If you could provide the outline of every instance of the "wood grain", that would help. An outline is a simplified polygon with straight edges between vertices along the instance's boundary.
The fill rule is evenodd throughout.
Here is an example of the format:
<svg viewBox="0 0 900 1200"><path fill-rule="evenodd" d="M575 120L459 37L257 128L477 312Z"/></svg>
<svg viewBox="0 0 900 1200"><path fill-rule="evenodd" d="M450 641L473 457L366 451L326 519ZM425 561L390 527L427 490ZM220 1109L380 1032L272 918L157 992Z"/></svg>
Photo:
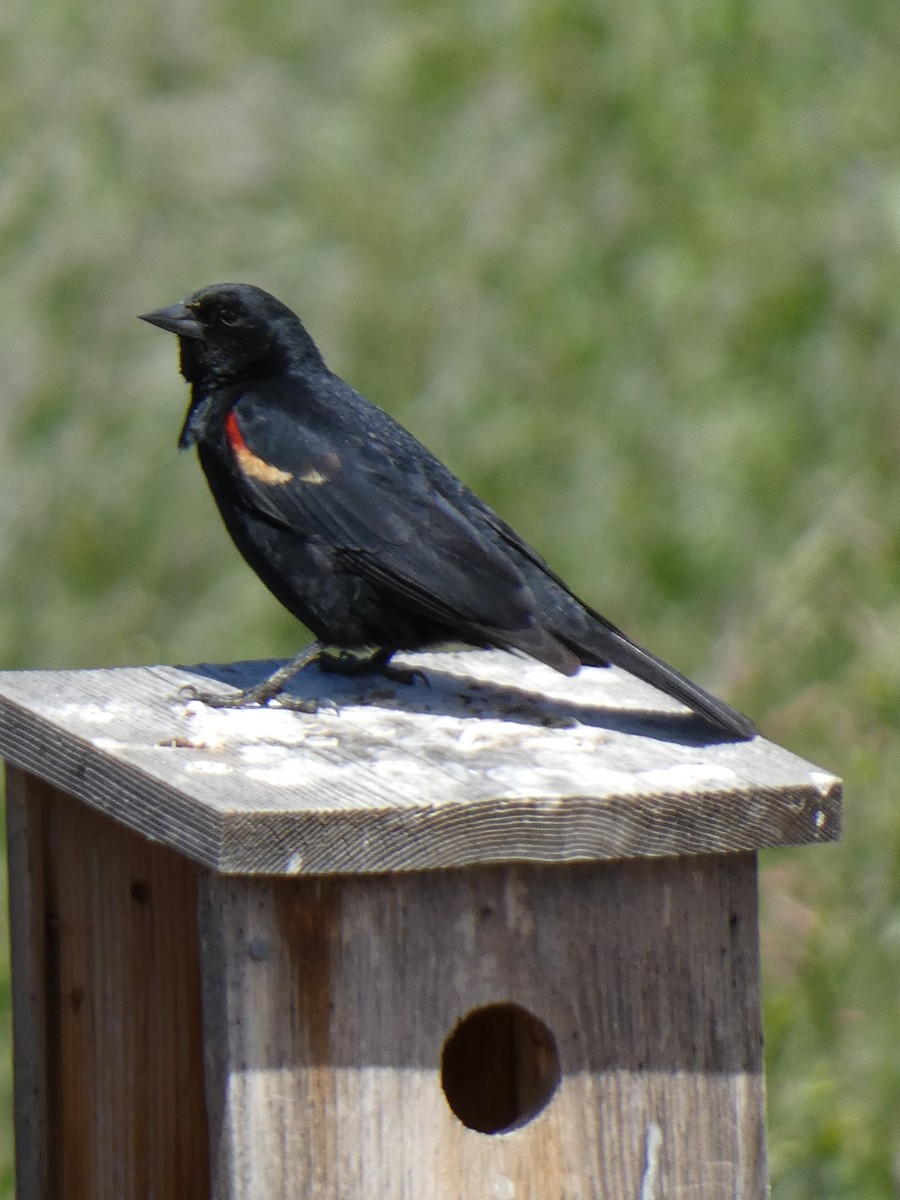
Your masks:
<svg viewBox="0 0 900 1200"><path fill-rule="evenodd" d="M21 771L6 767L6 806L12 986L16 1174L17 1194L20 1200L49 1200L50 1138L48 1119L48 1076L46 945L46 914L44 900L43 810L37 784ZM33 792L29 801L29 783Z"/></svg>
<svg viewBox="0 0 900 1200"><path fill-rule="evenodd" d="M834 841L840 834L840 780L761 738L730 743L661 694L620 671L585 668L573 680L498 651L405 656L424 671L430 685L391 686L377 676L351 680L313 671L302 676L298 688L335 706L311 716L272 707L246 711L215 710L177 699L180 684L243 684L259 678L273 664L0 674L0 754L138 832L220 872L297 875L408 871L507 861L569 862L754 850L766 846Z"/></svg>
<svg viewBox="0 0 900 1200"><path fill-rule="evenodd" d="M761 1200L766 1190L754 855L555 868L497 867L426 875L319 880L245 880L202 874L201 926L213 1188L216 1199L428 1200L653 1200L684 1195L696 1200ZM440 1060L447 1036L473 1008L512 1003L539 1018L552 1033L562 1070L559 1088L539 1115L516 1130L490 1135L467 1128L452 1112L441 1087Z"/></svg>
<svg viewBox="0 0 900 1200"><path fill-rule="evenodd" d="M207 1142L203 1087L196 911L196 867L165 848L150 843L36 779L14 771L10 773L10 851L15 1012L15 1069L18 1196L26 1200L180 1200L208 1195Z"/></svg>

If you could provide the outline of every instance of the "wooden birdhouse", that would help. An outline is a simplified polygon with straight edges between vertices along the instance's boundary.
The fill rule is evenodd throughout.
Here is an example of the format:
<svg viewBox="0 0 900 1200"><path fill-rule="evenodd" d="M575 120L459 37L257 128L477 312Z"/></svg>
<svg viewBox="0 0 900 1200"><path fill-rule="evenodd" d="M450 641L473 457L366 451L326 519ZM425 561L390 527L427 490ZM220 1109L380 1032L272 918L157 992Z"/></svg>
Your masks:
<svg viewBox="0 0 900 1200"><path fill-rule="evenodd" d="M761 738L733 743L652 689L615 670L585 670L571 680L499 652L409 656L429 680L408 686L306 673L296 686L331 700L315 715L269 709L217 711L178 696L184 682L247 683L270 665L7 673L0 677L0 752L6 758L14 1002L16 1144L19 1200L551 1200L762 1199L767 1189L757 921L757 850L770 846L833 841L840 835L840 781Z"/></svg>

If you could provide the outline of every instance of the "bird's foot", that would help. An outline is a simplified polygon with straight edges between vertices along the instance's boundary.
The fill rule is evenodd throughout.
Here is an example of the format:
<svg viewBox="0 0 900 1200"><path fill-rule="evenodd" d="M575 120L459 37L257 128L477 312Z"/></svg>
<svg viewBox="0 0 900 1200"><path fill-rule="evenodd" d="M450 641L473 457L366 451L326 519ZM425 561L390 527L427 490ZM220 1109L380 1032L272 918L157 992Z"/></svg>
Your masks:
<svg viewBox="0 0 900 1200"><path fill-rule="evenodd" d="M285 686L307 666L316 661L321 672L353 676L376 673L397 684L410 685L420 678L429 687L429 682L424 672L419 669L396 666L389 663L390 652L378 651L365 657L348 653L324 654L321 645L313 644L260 682L248 688L227 693L204 692L189 683L179 689L179 698L186 702L197 701L209 707L225 709L241 709L255 706L264 707L274 700L278 708L310 714L314 714L324 709L338 713L339 707L332 699L294 696L283 693Z"/></svg>
<svg viewBox="0 0 900 1200"><path fill-rule="evenodd" d="M228 693L214 693L201 691L192 685L185 685L179 689L178 697L186 703L194 701L202 703L209 707L223 709L242 709L252 707L266 707L278 694L278 689L272 691L264 686L270 681L266 680L262 685ZM331 701L322 702L314 698L290 697L282 694L277 701L278 707L311 714L316 713L322 707L335 707Z"/></svg>
<svg viewBox="0 0 900 1200"><path fill-rule="evenodd" d="M426 673L418 668L410 668L385 664L377 670L389 680L407 686L414 684L417 679L422 681L427 687L431 686Z"/></svg>
<svg viewBox="0 0 900 1200"><path fill-rule="evenodd" d="M318 661L319 671L351 677L375 673L393 682L404 685L411 685L418 679L430 687L427 676L421 669L402 667L389 663L389 654L380 651L367 656L361 656L347 653L335 654L323 654Z"/></svg>
<svg viewBox="0 0 900 1200"><path fill-rule="evenodd" d="M192 685L186 685L179 689L179 696L188 701L198 701L210 707L238 709L256 705L265 706L282 692L287 683L296 676L307 666L321 657L322 649L318 643L313 643L298 654L295 658L284 664L267 677L253 686L230 693L215 693L203 692ZM313 698L281 697L278 706L302 712L314 713L322 706L332 705L330 701L320 701Z"/></svg>

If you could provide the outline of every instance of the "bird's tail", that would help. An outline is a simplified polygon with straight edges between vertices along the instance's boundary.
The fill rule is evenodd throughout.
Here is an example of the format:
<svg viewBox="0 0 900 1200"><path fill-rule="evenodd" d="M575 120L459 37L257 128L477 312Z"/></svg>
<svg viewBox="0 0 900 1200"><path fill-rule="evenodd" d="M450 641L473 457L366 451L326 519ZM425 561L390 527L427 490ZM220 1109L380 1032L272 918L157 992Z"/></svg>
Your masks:
<svg viewBox="0 0 900 1200"><path fill-rule="evenodd" d="M585 665L603 665L610 663L623 669L701 714L737 738L750 739L756 734L755 726L748 718L692 681L668 664L640 646L600 615L587 608L588 614L592 619L587 629L580 629L576 641L555 629L555 634L578 655Z"/></svg>

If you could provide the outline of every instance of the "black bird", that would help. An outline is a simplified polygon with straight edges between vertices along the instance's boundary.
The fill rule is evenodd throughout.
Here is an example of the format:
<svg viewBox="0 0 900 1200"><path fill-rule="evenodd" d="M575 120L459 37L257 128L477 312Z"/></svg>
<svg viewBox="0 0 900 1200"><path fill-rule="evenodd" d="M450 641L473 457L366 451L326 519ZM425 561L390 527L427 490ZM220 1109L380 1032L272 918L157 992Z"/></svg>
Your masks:
<svg viewBox="0 0 900 1200"><path fill-rule="evenodd" d="M522 652L569 676L583 665L621 667L693 709L739 739L755 733L753 723L643 648L580 600L529 545L402 426L331 372L300 319L275 297L249 284L223 284L204 288L180 302L141 318L179 336L181 372L191 386L191 398L178 445L197 446L200 462L231 537L247 561L282 604L312 631L318 641L259 685L227 696L194 695L217 707L269 702L308 663L328 664L325 647L370 651L355 665L401 675L387 664L394 651L422 649L450 641Z"/></svg>

